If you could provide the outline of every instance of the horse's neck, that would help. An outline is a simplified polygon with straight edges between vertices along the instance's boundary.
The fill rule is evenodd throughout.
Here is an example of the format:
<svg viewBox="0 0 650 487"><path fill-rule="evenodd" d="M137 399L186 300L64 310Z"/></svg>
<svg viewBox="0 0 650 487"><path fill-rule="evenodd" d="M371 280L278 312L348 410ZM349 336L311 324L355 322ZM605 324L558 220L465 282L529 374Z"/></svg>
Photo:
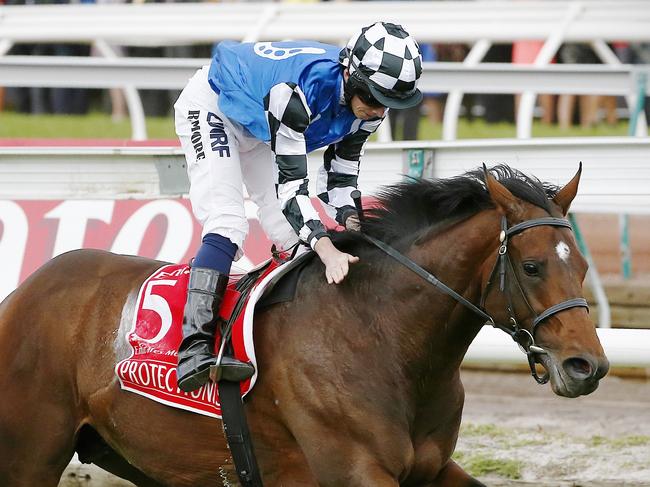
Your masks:
<svg viewBox="0 0 650 487"><path fill-rule="evenodd" d="M445 369L458 367L470 344L480 329L482 322L481 318L438 289L413 275L420 283L410 281L415 290L406 303L402 337L404 351L413 361L412 366L427 374ZM411 258L433 273L439 280L475 304L479 304L486 271L492 264L488 262L498 243L499 219L495 211L486 211L450 228L422 245L413 247L409 254Z"/></svg>

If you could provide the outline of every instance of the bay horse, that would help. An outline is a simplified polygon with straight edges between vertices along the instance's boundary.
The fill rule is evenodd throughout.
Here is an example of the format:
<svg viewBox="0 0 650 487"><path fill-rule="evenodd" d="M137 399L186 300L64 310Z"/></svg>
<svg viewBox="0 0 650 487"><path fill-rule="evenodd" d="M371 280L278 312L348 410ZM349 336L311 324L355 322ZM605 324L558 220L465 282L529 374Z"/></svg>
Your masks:
<svg viewBox="0 0 650 487"><path fill-rule="evenodd" d="M327 285L319 259L314 259L302 270L294 300L266 308L255 317L254 339L257 344L259 379L244 405L265 486L436 487L482 486L451 459L460 426L464 395L458 368L470 344L486 321L485 317L457 301L364 238L363 233L389 245L426 273L430 272L505 330L530 338L522 344L532 361L546 369L554 393L571 398L593 392L609 366L581 296L587 265L564 218L577 191L581 170L561 189L502 165L444 180L419 180L388 186L378 197L379 206L368 210L361 232L332 233L336 246L361 258L341 285ZM123 328L132 318L133 304L142 282L164 263L94 250L78 250L56 257L39 269L0 304L0 486L55 487L75 451L82 458L141 486L237 485L219 420L165 406L119 388L113 367L126 356Z"/></svg>

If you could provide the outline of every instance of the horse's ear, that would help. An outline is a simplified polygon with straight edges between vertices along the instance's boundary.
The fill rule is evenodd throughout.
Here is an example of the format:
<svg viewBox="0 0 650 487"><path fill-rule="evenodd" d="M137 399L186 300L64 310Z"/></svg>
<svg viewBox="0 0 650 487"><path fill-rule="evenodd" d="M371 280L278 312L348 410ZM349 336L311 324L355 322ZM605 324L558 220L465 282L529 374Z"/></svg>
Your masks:
<svg viewBox="0 0 650 487"><path fill-rule="evenodd" d="M561 209L565 217L568 214L569 208L577 193L579 183L582 169L582 163L580 162L578 170L570 182L565 185L556 195L553 200Z"/></svg>
<svg viewBox="0 0 650 487"><path fill-rule="evenodd" d="M483 164L484 176L485 183L492 200L496 205L498 210L504 215L512 213L519 209L520 206L519 201L510 191L493 176L489 172L485 164Z"/></svg>

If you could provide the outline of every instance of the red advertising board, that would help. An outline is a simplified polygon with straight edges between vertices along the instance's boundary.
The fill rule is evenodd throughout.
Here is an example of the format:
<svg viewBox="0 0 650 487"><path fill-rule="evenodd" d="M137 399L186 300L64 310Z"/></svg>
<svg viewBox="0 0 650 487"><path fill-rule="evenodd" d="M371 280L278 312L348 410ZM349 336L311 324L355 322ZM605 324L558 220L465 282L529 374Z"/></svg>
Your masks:
<svg viewBox="0 0 650 487"><path fill-rule="evenodd" d="M67 251L80 248L92 248L153 258L173 263L187 263L199 247L201 228L192 215L189 201L181 198L172 199L138 200L0 200L0 300L9 294L15 287L39 267L53 257ZM246 208L249 219L249 234L244 246L245 256L237 263L238 267L246 268L263 261L270 256L270 243L263 232L255 216L256 207L247 201ZM321 210L324 221L328 221Z"/></svg>

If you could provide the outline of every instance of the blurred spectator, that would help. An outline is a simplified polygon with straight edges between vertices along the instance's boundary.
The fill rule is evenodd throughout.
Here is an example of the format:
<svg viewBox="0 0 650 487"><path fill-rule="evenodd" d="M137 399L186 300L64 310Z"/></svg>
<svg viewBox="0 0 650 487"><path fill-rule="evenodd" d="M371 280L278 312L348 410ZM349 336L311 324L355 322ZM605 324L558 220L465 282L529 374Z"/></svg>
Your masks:
<svg viewBox="0 0 650 487"><path fill-rule="evenodd" d="M30 88L24 87L10 87L5 90L7 105L13 107L14 111L26 113L31 112ZM8 52L11 55L30 55L36 46L32 44L14 44ZM4 4L9 5L25 5L27 4L26 0L4 0ZM31 1L28 3L36 3Z"/></svg>
<svg viewBox="0 0 650 487"><path fill-rule="evenodd" d="M637 64L650 65L650 43L632 43L628 44L615 44L615 50L622 63L627 64ZM650 93L646 93L645 105L644 107L646 120L650 125Z"/></svg>
<svg viewBox="0 0 650 487"><path fill-rule="evenodd" d="M4 105L4 97L5 93L4 89L5 88L0 86L0 112L3 111ZM5 2L4 0L0 0L0 6L5 4Z"/></svg>
<svg viewBox="0 0 650 487"><path fill-rule="evenodd" d="M42 101L42 113L67 114L87 114L89 107L89 101L88 90L84 88L49 88L49 101L47 98L47 89L42 89L41 93L44 97ZM44 49L34 53L38 55L69 56L89 56L90 52L90 46L81 44L56 44L51 46L51 49Z"/></svg>
<svg viewBox="0 0 650 487"><path fill-rule="evenodd" d="M605 117L604 119L607 124L612 126L617 124L618 120L617 109L617 96L598 96L598 108L603 110Z"/></svg>
<svg viewBox="0 0 650 487"><path fill-rule="evenodd" d="M558 120L560 128L566 130L573 124L576 101L578 101L579 113L579 121L582 128L588 128L593 126L597 123L598 104L599 100L597 95L580 95L578 98L576 95L562 94L558 100ZM593 51L587 44L566 44L562 46L559 52L559 58L562 63L567 64L599 64L600 61Z"/></svg>
<svg viewBox="0 0 650 487"><path fill-rule="evenodd" d="M616 125L618 121L617 106L619 97L611 95L604 95L598 97L598 110L604 112L604 122L611 126ZM616 47L617 42L612 44L609 44L609 46L615 53L617 52ZM600 116L597 120L600 121Z"/></svg>
<svg viewBox="0 0 650 487"><path fill-rule="evenodd" d="M167 90L139 89L138 91L143 107L146 116L167 116L171 114L171 108L175 101ZM126 46L125 50L127 57L164 57L166 48L157 46ZM135 4L154 3L165 3L165 0L132 0L127 2Z"/></svg>
<svg viewBox="0 0 650 487"><path fill-rule="evenodd" d="M467 45L458 43L446 43L444 44L437 44L436 49L438 61L443 62L455 62L462 63L465 59L470 50ZM472 109L475 99L475 95L470 93L464 93L462 99L462 107L464 110L464 117L469 120L472 120L474 116ZM441 93L438 99L440 112L443 112L444 107L447 95L447 93ZM438 115L442 122L442 113Z"/></svg>
<svg viewBox="0 0 650 487"><path fill-rule="evenodd" d="M544 41L514 41L512 48L512 64L533 64L535 61L544 44ZM541 120L543 124L548 125L553 123L555 115L555 96L551 94L539 94L538 99L542 112ZM515 95L515 115L518 110L520 95ZM553 63L556 61L553 59Z"/></svg>
<svg viewBox="0 0 650 487"><path fill-rule="evenodd" d="M111 88L107 90L110 102L111 120L114 122L119 122L125 119L128 114L125 94L121 88ZM124 57L125 53L125 49L121 46L115 45L110 45L110 47L116 56ZM107 4L126 3L126 0L95 0L95 3L100 4ZM94 48L90 50L93 56L99 56L103 55Z"/></svg>
<svg viewBox="0 0 650 487"><path fill-rule="evenodd" d="M491 123L505 122L514 123L514 96L507 94L483 94L476 97L485 109L484 118L486 122ZM509 63L512 61L512 45L498 44L490 47L483 60L486 63L492 62Z"/></svg>
<svg viewBox="0 0 650 487"><path fill-rule="evenodd" d="M164 57L179 58L208 58L212 56L212 46L206 45L176 45L174 46L165 46L163 53ZM171 109L181 93L180 89L176 90L171 90L164 92L157 91L160 93L165 93L170 103L168 108ZM191 3L196 2L196 0L163 0L167 3Z"/></svg>
<svg viewBox="0 0 650 487"><path fill-rule="evenodd" d="M203 46L183 45L178 46L166 46L162 47L154 46L129 46L125 48L126 55L130 57L180 57L184 58L199 57L210 57L210 47ZM150 116L166 117L171 115L173 111L173 106L181 91L179 90L140 89L138 92L141 99L145 115ZM127 0L127 3L139 4L148 3L191 3L197 0Z"/></svg>
<svg viewBox="0 0 650 487"><path fill-rule="evenodd" d="M390 109L389 114L391 133L393 140L417 140L422 111L422 106L426 107L427 117L434 123L439 123L441 118L440 97L440 93L428 93L424 95L422 103L411 108L398 110L399 109ZM420 49L423 61L428 62L432 62L437 60L437 55L434 46L430 44L420 44Z"/></svg>
<svg viewBox="0 0 650 487"><path fill-rule="evenodd" d="M37 114L47 113L68 114L83 114L88 112L88 90L79 88L51 88L32 87L28 88L18 88L8 89L7 98L11 100L16 111ZM89 56L90 46L81 44L18 44L13 46L9 53L16 55L61 56ZM57 4L70 3L70 0L6 0L6 5L49 4Z"/></svg>

